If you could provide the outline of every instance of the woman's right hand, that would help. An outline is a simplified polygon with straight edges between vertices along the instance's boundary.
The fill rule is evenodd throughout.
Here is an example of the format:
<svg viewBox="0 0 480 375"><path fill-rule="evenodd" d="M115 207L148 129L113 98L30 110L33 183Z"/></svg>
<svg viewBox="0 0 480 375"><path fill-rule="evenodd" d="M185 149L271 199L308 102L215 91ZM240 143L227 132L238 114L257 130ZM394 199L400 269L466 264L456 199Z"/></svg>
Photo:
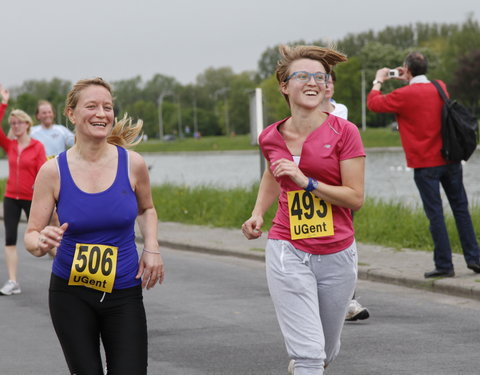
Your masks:
<svg viewBox="0 0 480 375"><path fill-rule="evenodd" d="M242 226L242 232L246 238L250 240L259 238L262 234L261 228L263 225L263 217L259 215L254 215L244 222Z"/></svg>
<svg viewBox="0 0 480 375"><path fill-rule="evenodd" d="M9 99L9 91L6 89L0 84L0 95L1 103L6 104L8 103Z"/></svg>
<svg viewBox="0 0 480 375"><path fill-rule="evenodd" d="M68 226L68 223L65 223L60 226L47 226L39 232L38 241L37 249L42 253L41 255L45 254L54 248L59 246L65 232Z"/></svg>

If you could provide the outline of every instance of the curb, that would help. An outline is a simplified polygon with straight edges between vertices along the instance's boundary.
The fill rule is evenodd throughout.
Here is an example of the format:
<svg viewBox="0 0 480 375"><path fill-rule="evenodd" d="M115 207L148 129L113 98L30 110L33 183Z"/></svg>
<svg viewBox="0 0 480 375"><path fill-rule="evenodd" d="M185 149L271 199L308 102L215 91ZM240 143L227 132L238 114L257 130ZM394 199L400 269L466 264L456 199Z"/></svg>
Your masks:
<svg viewBox="0 0 480 375"><path fill-rule="evenodd" d="M413 276L392 267L388 267L364 265L360 263L358 267L358 278L362 280L385 283L412 288L426 290L432 292L460 297L468 298L480 301L480 274L476 274L479 281L475 280L472 284L472 277L467 278L460 273L454 278L447 278L425 279L419 276ZM176 241L159 237L158 242L164 247L176 250L194 252L222 256L232 256L240 258L265 262L265 255L263 251L259 251L228 249L222 246L208 246L180 241ZM137 243L143 243L143 239L137 236L136 239ZM3 220L3 214L0 214L0 220ZM26 222L22 216L21 222ZM365 245L359 243L359 247Z"/></svg>
<svg viewBox="0 0 480 375"><path fill-rule="evenodd" d="M460 275L453 279L448 278L426 279L422 279L418 277L413 277L406 275L402 272L391 268L358 265L358 278L362 280L385 283L417 289L421 289L436 293L468 298L480 301L480 282L476 285L472 285L468 280L462 279ZM159 239L161 246L172 249L177 250L203 253L222 256L232 256L240 258L260 261L265 262L264 252L253 253L255 252L230 250L204 246L199 246L185 243ZM455 284L451 284L454 279ZM480 273L478 277L480 281Z"/></svg>

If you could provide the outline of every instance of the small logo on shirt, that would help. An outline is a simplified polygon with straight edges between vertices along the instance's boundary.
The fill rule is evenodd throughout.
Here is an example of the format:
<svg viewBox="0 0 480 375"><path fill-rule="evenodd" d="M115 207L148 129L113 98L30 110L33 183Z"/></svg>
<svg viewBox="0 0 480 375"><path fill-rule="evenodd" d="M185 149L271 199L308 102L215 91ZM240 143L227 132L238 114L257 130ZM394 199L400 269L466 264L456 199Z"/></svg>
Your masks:
<svg viewBox="0 0 480 375"><path fill-rule="evenodd" d="M326 149L333 147L329 144L325 144L324 147L324 148L328 148Z"/></svg>

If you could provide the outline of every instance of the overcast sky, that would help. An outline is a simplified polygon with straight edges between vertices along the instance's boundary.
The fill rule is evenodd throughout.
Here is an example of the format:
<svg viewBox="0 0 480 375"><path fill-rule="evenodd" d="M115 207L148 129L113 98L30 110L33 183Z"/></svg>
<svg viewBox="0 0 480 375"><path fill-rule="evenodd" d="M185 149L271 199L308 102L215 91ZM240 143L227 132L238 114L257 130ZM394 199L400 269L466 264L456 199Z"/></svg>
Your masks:
<svg viewBox="0 0 480 375"><path fill-rule="evenodd" d="M405 25L418 22L433 23L463 23L471 11L477 20L480 16L480 0L337 0L333 1L315 0L286 1L282 0L129 0L6 0L0 2L0 23L2 31L0 59L0 82L10 88L28 79L49 79L56 77L73 81L94 76L101 76L108 80L128 79L140 75L145 81L159 73L174 77L183 84L194 83L197 75L209 67L231 66L236 73L255 69L262 52L268 47L301 39L310 42L320 39L337 40L348 34L372 30L378 31L389 25Z"/></svg>

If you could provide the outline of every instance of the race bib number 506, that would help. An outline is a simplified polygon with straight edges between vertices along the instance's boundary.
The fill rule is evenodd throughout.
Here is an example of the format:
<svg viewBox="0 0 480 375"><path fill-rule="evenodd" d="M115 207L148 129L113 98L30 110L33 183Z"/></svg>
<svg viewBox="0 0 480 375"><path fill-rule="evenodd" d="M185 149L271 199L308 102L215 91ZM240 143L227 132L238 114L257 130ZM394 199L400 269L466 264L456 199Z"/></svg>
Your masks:
<svg viewBox="0 0 480 375"><path fill-rule="evenodd" d="M334 234L332 208L330 203L320 199L310 192L304 190L288 191L288 202L291 239L299 239L331 236Z"/></svg>
<svg viewBox="0 0 480 375"><path fill-rule="evenodd" d="M80 285L106 292L111 293L115 279L117 262L117 252L118 248L112 246L96 244L85 244L77 243L71 270L69 281L68 285Z"/></svg>

